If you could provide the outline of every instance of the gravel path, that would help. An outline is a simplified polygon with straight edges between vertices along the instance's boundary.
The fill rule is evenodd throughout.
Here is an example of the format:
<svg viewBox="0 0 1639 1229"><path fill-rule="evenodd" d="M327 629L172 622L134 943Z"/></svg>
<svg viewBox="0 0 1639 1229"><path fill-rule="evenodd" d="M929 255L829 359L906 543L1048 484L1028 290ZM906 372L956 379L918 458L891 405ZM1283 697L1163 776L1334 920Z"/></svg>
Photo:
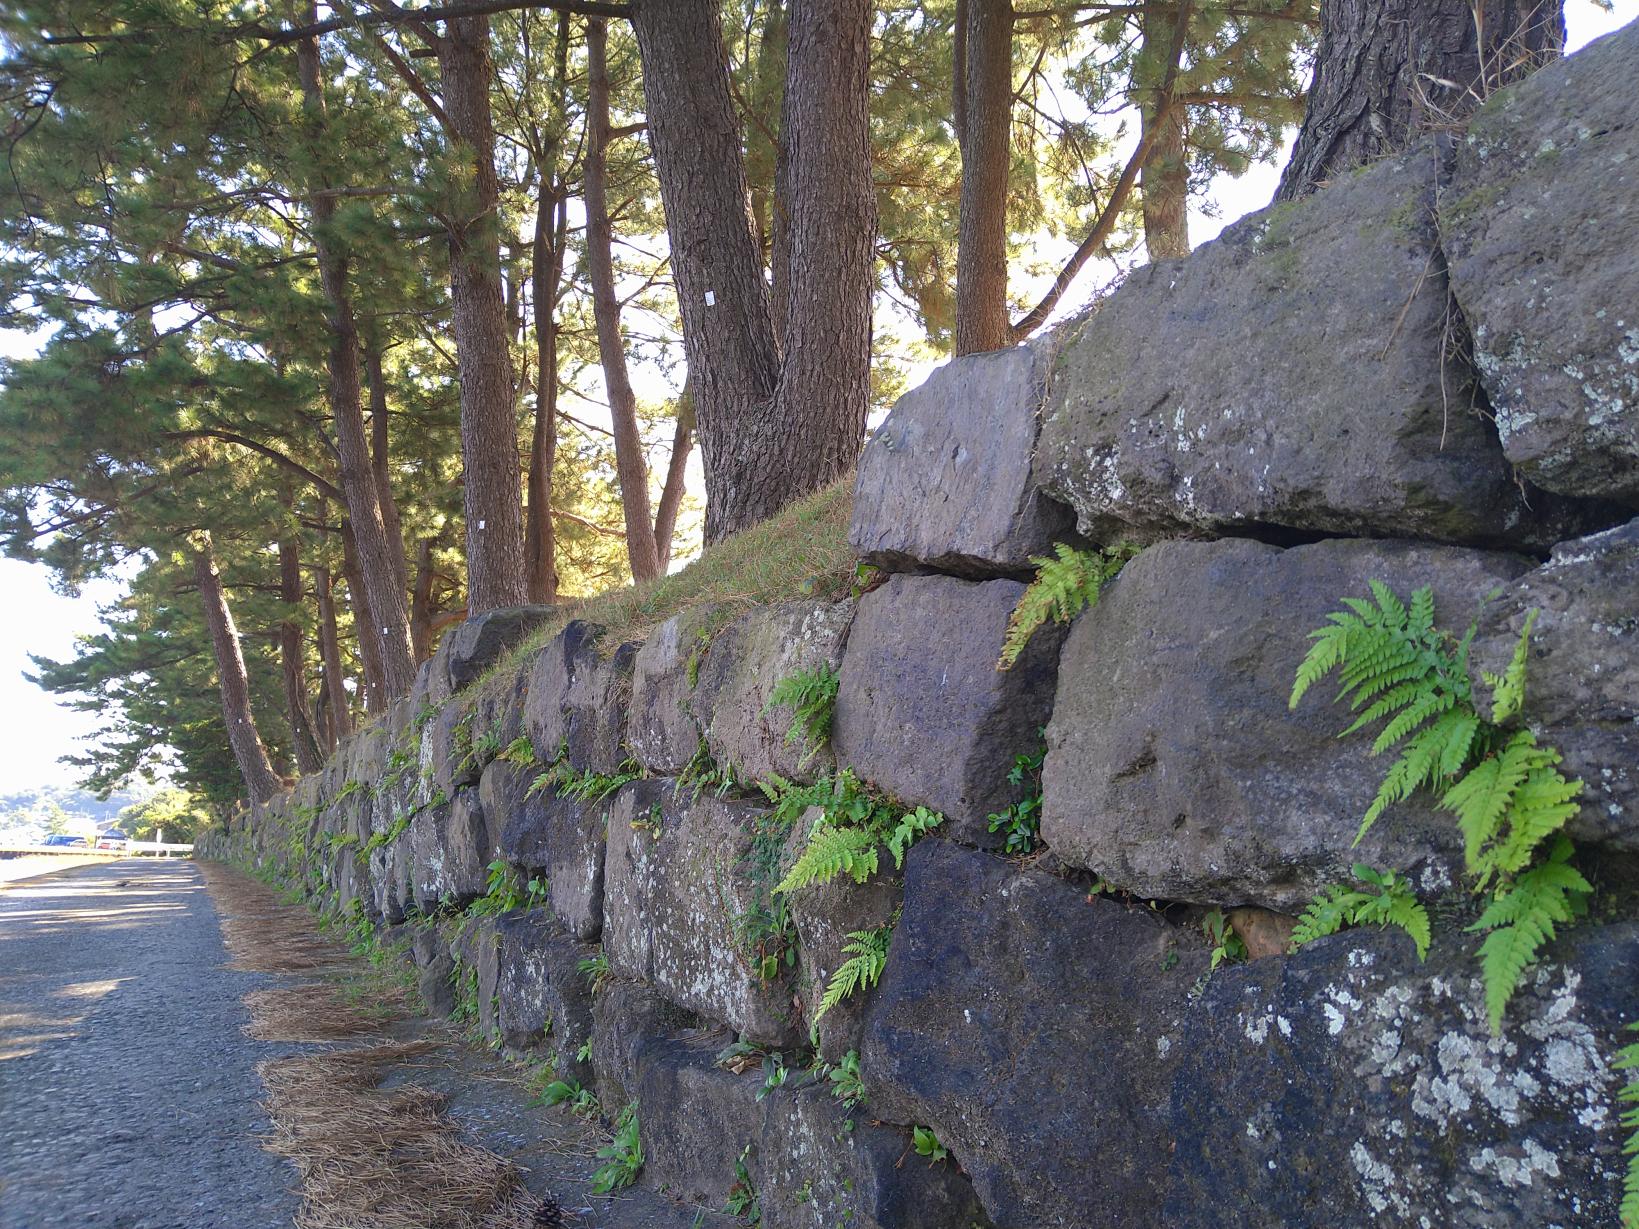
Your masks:
<svg viewBox="0 0 1639 1229"><path fill-rule="evenodd" d="M279 1048L245 1038L242 993L278 979L228 970L216 915L196 867L186 861L131 860L50 875L0 891L0 1229L284 1229L297 1209L294 1171L254 1142L267 1123L257 1103L263 1091L253 1065Z"/></svg>

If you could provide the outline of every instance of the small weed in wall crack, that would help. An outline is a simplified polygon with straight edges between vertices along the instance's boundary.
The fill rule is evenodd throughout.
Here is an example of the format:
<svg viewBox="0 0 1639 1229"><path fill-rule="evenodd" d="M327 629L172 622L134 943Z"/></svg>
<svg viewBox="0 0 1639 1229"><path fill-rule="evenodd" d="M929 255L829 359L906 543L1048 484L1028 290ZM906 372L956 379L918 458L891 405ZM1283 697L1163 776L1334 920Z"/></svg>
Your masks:
<svg viewBox="0 0 1639 1229"><path fill-rule="evenodd" d="M762 711L766 713L777 707L789 708L792 718L785 735L785 742L790 745L802 744L807 747L799 763L804 767L829 740L840 679L839 672L827 661L812 669L799 671L780 680L771 691Z"/></svg>
<svg viewBox="0 0 1639 1229"><path fill-rule="evenodd" d="M1050 620L1066 624L1083 610L1097 602L1103 586L1115 577L1127 561L1138 553L1139 547L1129 544L1117 544L1102 550L1078 550L1064 543L1057 543L1052 557L1031 557L1038 570L1036 577L1021 595L1010 618L997 665L998 670L1006 671L1016 663L1036 631Z"/></svg>
<svg viewBox="0 0 1639 1229"><path fill-rule="evenodd" d="M1349 888L1335 885L1318 894L1301 915L1291 938L1291 950L1347 927L1367 925L1396 926L1413 939L1420 961L1426 958L1431 940L1431 922L1426 908L1420 903L1407 880L1394 871L1380 872L1365 864L1354 864L1351 872L1361 887Z"/></svg>

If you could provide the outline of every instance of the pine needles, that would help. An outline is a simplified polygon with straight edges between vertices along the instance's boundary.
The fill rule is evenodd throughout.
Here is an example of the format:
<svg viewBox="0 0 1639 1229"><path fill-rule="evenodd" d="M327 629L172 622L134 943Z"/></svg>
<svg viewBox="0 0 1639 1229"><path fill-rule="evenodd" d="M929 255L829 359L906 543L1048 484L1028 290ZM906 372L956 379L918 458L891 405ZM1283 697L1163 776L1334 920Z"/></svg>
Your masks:
<svg viewBox="0 0 1639 1229"><path fill-rule="evenodd" d="M1436 627L1432 589L1423 587L1405 604L1383 582L1370 581L1371 600L1349 598L1311 638L1314 642L1297 672L1289 703L1294 708L1312 686L1335 671L1341 684L1338 700L1347 702L1356 717L1341 737L1381 723L1370 754L1399 749L1360 825L1356 845L1386 809L1425 789L1438 794L1440 808L1453 813L1464 840L1465 864L1477 892L1490 892L1488 905L1470 931L1486 934L1479 951L1491 1030L1498 1032L1507 1004L1543 945L1583 911L1591 886L1569 863L1573 847L1559 832L1579 812L1582 784L1559 773L1560 754L1538 745L1531 731L1504 728L1523 708L1528 647L1536 612L1529 615L1505 672L1484 675L1494 694L1489 721L1475 709L1469 678L1469 650L1475 626L1457 641ZM1319 927L1348 921L1351 910L1383 911L1390 906L1363 904L1335 888L1333 896L1318 899L1304 916L1309 932L1330 933Z"/></svg>

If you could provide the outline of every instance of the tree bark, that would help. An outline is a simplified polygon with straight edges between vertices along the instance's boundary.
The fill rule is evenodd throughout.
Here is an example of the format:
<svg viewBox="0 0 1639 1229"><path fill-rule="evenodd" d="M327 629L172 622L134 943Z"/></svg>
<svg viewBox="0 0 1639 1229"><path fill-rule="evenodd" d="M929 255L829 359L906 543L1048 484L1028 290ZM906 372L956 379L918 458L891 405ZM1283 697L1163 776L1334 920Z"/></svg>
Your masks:
<svg viewBox="0 0 1639 1229"><path fill-rule="evenodd" d="M356 540L350 520L343 518L342 529L344 576L348 586L360 656L364 669L364 706L366 711L373 714L385 711L391 696L387 689L379 639L371 633L374 617L369 595L361 578Z"/></svg>
<svg viewBox="0 0 1639 1229"><path fill-rule="evenodd" d="M588 135L585 169L586 249L597 339L615 445L617 479L621 495L629 566L634 581L649 581L660 574L649 490L649 475L637 418L636 399L627 369L613 265L612 234L607 191L607 154L609 142L609 84L607 70L607 30L605 21L594 18L587 23L588 97L586 120Z"/></svg>
<svg viewBox="0 0 1639 1229"><path fill-rule="evenodd" d="M649 128L666 214L707 487L706 541L710 543L757 523L846 471L857 459L868 391L870 258L875 216L870 180L868 109L869 7L865 0L791 4L787 91L790 103L791 246L786 350L792 356L782 372L747 194L740 135L727 85L727 67L714 0L635 0L630 11L642 58Z"/></svg>
<svg viewBox="0 0 1639 1229"><path fill-rule="evenodd" d="M1142 209L1146 251L1151 261L1179 258L1189 255L1188 204L1189 171L1184 124L1186 109L1153 92L1138 97L1142 127L1141 136L1150 136L1149 153L1141 170L1139 187ZM1158 7L1143 12L1140 22L1145 49L1162 59L1176 46L1181 48L1182 42L1175 38L1178 16L1175 10ZM1155 69L1158 75L1167 71L1164 62Z"/></svg>
<svg viewBox="0 0 1639 1229"><path fill-rule="evenodd" d="M955 351L959 355L1005 348L1015 343L1007 309L1007 272L1006 227L1012 98L1012 7L1009 0L957 0L961 56L954 68L960 85L955 94L959 122L957 134L962 163L957 261Z"/></svg>
<svg viewBox="0 0 1639 1229"><path fill-rule="evenodd" d="M715 542L764 516L755 474L745 472L742 437L769 422L778 374L778 354L771 322L768 290L750 216L739 128L728 87L727 64L715 0L635 0L630 9L642 61L646 111L666 218L689 371L694 384L699 436L707 489L706 541Z"/></svg>
<svg viewBox="0 0 1639 1229"><path fill-rule="evenodd" d="M412 641L418 662L426 661L432 651L432 625L434 613L431 600L435 576L432 555L436 539L428 538L421 541L418 546L416 571L411 601L411 623Z"/></svg>
<svg viewBox="0 0 1639 1229"><path fill-rule="evenodd" d="M745 456L743 468L763 481L759 521L794 499L821 488L850 470L858 460L869 405L874 244L876 220L869 123L871 0L793 0L791 5L785 116L781 140L787 151L791 189L788 199L790 234L787 319L772 433L762 439L749 432L744 442L758 450Z"/></svg>
<svg viewBox="0 0 1639 1229"><path fill-rule="evenodd" d="M299 545L291 516L292 495L287 487L280 492L285 515L280 524L277 546L280 570L280 599L286 609L278 627L282 680L293 753L298 771L304 774L316 771L323 766L306 691L303 635L294 615L302 604L303 596Z"/></svg>
<svg viewBox="0 0 1639 1229"><path fill-rule="evenodd" d="M556 167L563 145L563 110L569 37L569 14L560 12L557 26L553 83L556 124L542 160L536 210L531 273L533 323L536 345L536 394L528 472L525 541L528 597L531 603L548 604L557 601L556 536L551 504L557 441L558 360L556 311L562 280L567 232L567 192Z"/></svg>
<svg viewBox="0 0 1639 1229"><path fill-rule="evenodd" d="M273 797L283 785L275 772L260 739L250 701L250 686L236 628L219 580L209 533L200 533L194 543L193 573L211 636L223 713L229 741L252 805L261 805Z"/></svg>
<svg viewBox="0 0 1639 1229"><path fill-rule="evenodd" d="M344 683L332 579L329 568L315 567L313 574L318 603L320 626L320 646L327 714L326 731L327 750L333 751L338 741L352 733L351 709Z"/></svg>
<svg viewBox="0 0 1639 1229"><path fill-rule="evenodd" d="M372 473L394 569L395 582L401 595L408 591L408 579L402 532L402 521L392 489L390 473L389 424L383 352L379 342L372 338L367 341L365 350L366 372L369 381L371 414L370 423Z"/></svg>
<svg viewBox="0 0 1639 1229"><path fill-rule="evenodd" d="M315 253L328 309L329 341L329 400L334 424L342 492L358 545L360 586L375 617L360 629L360 636L371 638L382 669L381 683L391 695L407 694L414 677L402 580L402 546L389 538L383 515L361 407L358 334L351 301L347 259L327 234L335 215L335 197L321 190L310 197ZM312 144L315 152L326 138L325 104L317 39L302 39L296 47L305 111L314 133ZM329 188L320 175L319 188Z"/></svg>
<svg viewBox="0 0 1639 1229"><path fill-rule="evenodd" d="M667 472L656 512L654 532L662 573L666 570L671 560L676 521L683 496L685 492L687 460L691 451L695 420L692 386L687 379L679 402Z"/></svg>
<svg viewBox="0 0 1639 1229"><path fill-rule="evenodd" d="M444 112L469 191L453 207L448 230L454 333L459 363L464 504L468 574L468 607L473 613L525 604L528 596L524 561L520 471L508 326L500 271L499 188L495 165L495 139L489 99L492 69L489 51L490 21L482 16L450 19L437 43Z"/></svg>
<svg viewBox="0 0 1639 1229"><path fill-rule="evenodd" d="M1495 88L1526 75L1563 52L1565 34L1562 0L1404 0L1329 0L1321 6L1320 43L1304 121L1275 199L1295 199L1315 190L1329 179L1405 147L1426 129L1462 122Z"/></svg>

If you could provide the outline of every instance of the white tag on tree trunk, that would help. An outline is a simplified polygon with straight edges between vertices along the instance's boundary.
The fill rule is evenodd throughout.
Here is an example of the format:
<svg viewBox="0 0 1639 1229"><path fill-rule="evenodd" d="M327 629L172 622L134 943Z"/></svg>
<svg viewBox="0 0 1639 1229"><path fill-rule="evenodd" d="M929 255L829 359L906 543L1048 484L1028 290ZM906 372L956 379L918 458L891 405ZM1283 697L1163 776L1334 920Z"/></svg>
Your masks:
<svg viewBox="0 0 1639 1229"><path fill-rule="evenodd" d="M715 292L709 289L705 291L704 298L705 304L709 307L715 305Z"/></svg>
<svg viewBox="0 0 1639 1229"><path fill-rule="evenodd" d="M486 525L486 521L481 519L478 523L478 528L480 531L484 530Z"/></svg>

